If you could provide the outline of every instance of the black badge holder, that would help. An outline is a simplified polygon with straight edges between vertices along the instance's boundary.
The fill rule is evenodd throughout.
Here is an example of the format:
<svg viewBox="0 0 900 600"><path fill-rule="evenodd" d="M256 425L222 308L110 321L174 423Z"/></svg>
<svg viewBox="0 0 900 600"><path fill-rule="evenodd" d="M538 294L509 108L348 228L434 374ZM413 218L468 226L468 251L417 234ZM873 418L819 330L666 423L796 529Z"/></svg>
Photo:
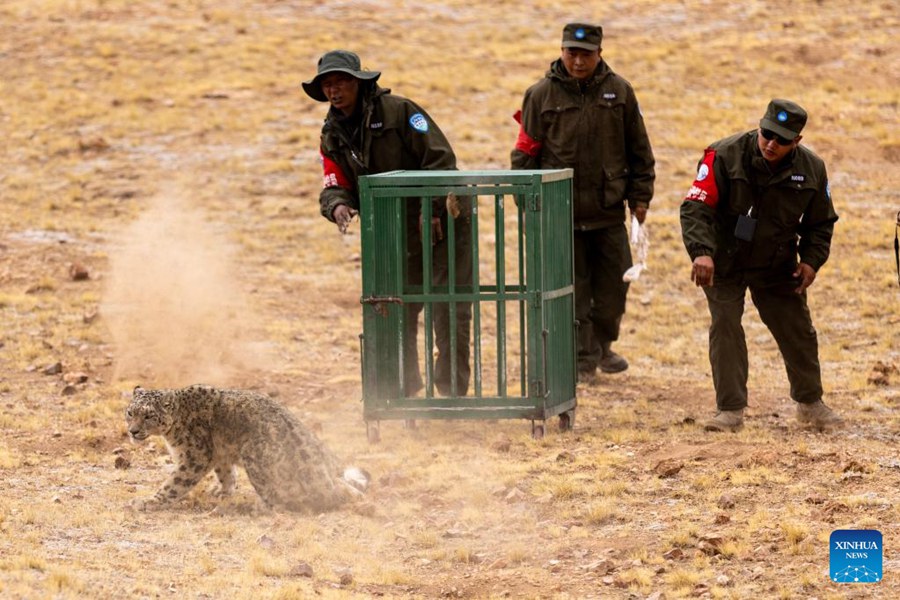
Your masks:
<svg viewBox="0 0 900 600"><path fill-rule="evenodd" d="M753 209L752 205L746 215L742 214L738 216L734 234L737 239L749 242L753 240L754 235L757 223L757 219L752 217L751 214Z"/></svg>

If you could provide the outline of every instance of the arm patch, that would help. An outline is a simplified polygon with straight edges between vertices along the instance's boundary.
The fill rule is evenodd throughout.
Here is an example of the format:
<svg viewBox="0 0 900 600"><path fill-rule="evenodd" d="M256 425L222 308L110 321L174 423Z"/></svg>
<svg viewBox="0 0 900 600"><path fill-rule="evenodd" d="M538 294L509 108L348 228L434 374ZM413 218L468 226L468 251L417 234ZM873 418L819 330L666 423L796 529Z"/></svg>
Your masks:
<svg viewBox="0 0 900 600"><path fill-rule="evenodd" d="M322 159L324 173L323 182L323 188L339 187L352 190L353 186L348 179L339 165L323 153L320 152Z"/></svg>
<svg viewBox="0 0 900 600"><path fill-rule="evenodd" d="M687 200L703 202L712 208L715 208L719 200L719 193L715 179L713 168L716 155L716 151L709 147L705 152L704 157L700 165L696 178L684 199Z"/></svg>
<svg viewBox="0 0 900 600"><path fill-rule="evenodd" d="M533 158L539 154L542 147L542 143L534 139L526 132L521 120L522 111L520 110L514 114L514 119L520 124L520 128L515 146L516 149Z"/></svg>

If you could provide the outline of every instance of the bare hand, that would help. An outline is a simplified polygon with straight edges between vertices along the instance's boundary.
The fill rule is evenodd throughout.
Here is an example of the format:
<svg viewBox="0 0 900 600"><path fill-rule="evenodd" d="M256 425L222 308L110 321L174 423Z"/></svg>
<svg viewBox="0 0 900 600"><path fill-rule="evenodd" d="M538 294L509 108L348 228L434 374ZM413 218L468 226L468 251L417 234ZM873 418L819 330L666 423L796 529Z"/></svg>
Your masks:
<svg viewBox="0 0 900 600"><path fill-rule="evenodd" d="M340 233L346 234L349 226L353 219L358 213L358 211L345 204L340 204L335 207L332 214L333 218L339 229Z"/></svg>
<svg viewBox="0 0 900 600"><path fill-rule="evenodd" d="M806 289L812 285L816 277L816 272L810 265L801 262L793 274L794 279L799 282L799 286L794 291L799 294L803 293Z"/></svg>
<svg viewBox="0 0 900 600"><path fill-rule="evenodd" d="M648 209L646 206L637 206L631 211L632 215L636 218L639 224L643 225L647 215Z"/></svg>
<svg viewBox="0 0 900 600"><path fill-rule="evenodd" d="M695 258L692 265L691 278L694 283L699 287L704 287L712 285L714 274L714 263L711 256L706 255Z"/></svg>

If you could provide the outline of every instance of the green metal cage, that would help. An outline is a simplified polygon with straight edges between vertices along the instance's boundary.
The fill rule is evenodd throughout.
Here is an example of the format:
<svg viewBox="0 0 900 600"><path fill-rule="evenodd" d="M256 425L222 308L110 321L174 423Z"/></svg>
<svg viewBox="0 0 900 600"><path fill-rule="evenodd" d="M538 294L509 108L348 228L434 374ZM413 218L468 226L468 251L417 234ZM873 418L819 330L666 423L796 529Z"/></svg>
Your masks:
<svg viewBox="0 0 900 600"><path fill-rule="evenodd" d="M551 170L445 171L395 171L360 178L363 330L360 334L364 415L370 441L379 439L379 421L394 419L486 419L519 418L531 420L533 436L542 437L546 419L559 415L562 430L574 426L576 375L575 323L573 278L572 169ZM435 393L433 308L439 303L448 303L453 326L456 303L471 302L471 387L463 396L454 386L449 394ZM464 214L447 219L446 241L449 245L449 281L443 285L433 284L434 261L430 227L419 228L420 236L409 235L410 219L431 222L434 201L465 197ZM408 389L404 381L404 332L409 330L404 306L410 302L424 305L419 325L419 366L425 375L423 390ZM468 218L473 278L470 285L455 284L455 231L460 218ZM413 284L406 267L406 255L420 242L422 257L421 283ZM459 341L451 325L450 343L454 349ZM460 366L452 360L453 382Z"/></svg>

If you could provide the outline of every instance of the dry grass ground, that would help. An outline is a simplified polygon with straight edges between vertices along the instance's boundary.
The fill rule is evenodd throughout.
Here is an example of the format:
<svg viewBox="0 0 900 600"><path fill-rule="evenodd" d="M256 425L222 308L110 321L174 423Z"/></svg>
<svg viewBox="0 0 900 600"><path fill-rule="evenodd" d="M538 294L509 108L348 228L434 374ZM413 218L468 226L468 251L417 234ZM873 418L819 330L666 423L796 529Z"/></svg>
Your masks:
<svg viewBox="0 0 900 600"><path fill-rule="evenodd" d="M900 186L898 108L900 14L894 1L717 2L637 0L573 9L571 3L450 0L445 2L285 0L5 0L0 7L0 441L0 596L7 598L299 598L312 597L825 598L900 597L900 373L900 305L890 249ZM620 351L632 360L629 372L579 384L576 429L534 441L525 422L428 422L411 432L392 422L382 425L382 444L368 445L361 416L357 335L360 330L358 236L343 238L318 213L317 139L324 110L299 90L323 50L348 46L382 74L382 84L425 105L453 141L464 169L505 168L517 129L511 118L525 90L556 56L560 25L575 18L599 20L606 26L605 57L636 86L658 160L657 194L649 218L653 245L647 274L633 286ZM850 419L845 432L821 435L796 429L778 350L751 307L745 320L751 352L751 403L748 425L740 434L706 434L695 423L714 410L705 343L707 316L703 295L691 285L676 213L705 143L754 125L770 97L792 97L811 111L804 141L826 160L839 214L832 256L810 293L829 402ZM162 443L128 446L122 413L132 386L180 386L200 381L274 392L341 454L374 473L369 504L319 516L248 513L253 496L244 478L232 512L210 514L217 502L201 490L171 511L134 514L123 509L132 497L153 493L168 464ZM838 528L875 528L884 533L885 577L880 585L838 585L828 582L828 536Z"/></svg>

